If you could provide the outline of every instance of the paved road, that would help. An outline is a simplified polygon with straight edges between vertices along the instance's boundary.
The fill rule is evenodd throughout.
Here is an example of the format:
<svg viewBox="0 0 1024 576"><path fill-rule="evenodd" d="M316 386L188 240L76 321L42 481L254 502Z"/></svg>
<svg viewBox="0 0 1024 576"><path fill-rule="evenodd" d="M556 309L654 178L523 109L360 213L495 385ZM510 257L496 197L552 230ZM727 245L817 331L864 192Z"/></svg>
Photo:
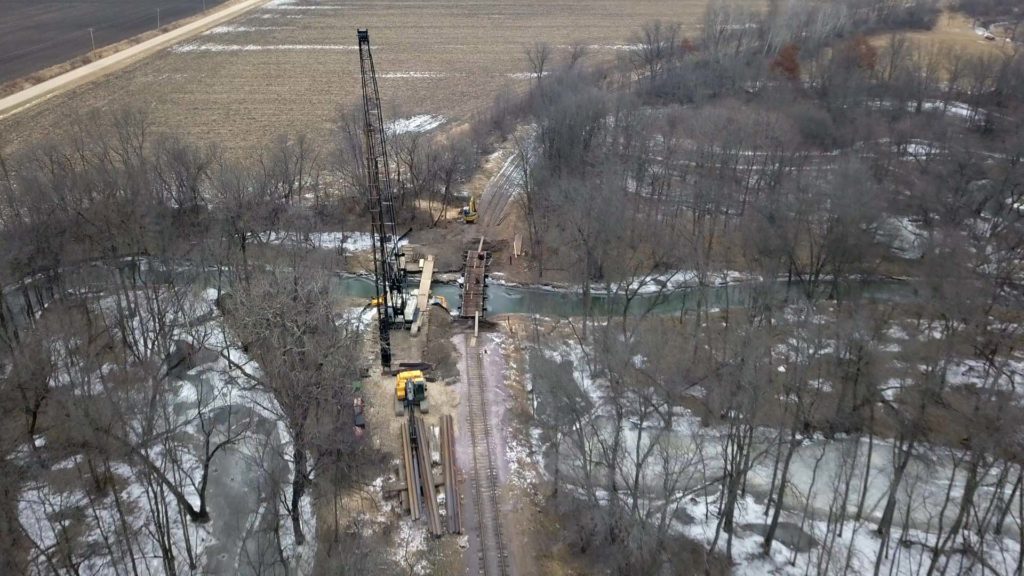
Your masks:
<svg viewBox="0 0 1024 576"><path fill-rule="evenodd" d="M207 29L239 15L266 2L268 0L247 0L225 7L207 16L114 54L68 72L9 96L0 99L0 119L17 113L55 94L95 79L126 66L167 46L195 35Z"/></svg>

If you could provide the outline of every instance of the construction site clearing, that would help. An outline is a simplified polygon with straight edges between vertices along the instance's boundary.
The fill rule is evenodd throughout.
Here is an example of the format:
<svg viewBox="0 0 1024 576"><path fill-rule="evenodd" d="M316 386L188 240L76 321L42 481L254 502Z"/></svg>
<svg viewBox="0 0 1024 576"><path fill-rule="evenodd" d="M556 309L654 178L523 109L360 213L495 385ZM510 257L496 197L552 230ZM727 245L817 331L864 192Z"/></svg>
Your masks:
<svg viewBox="0 0 1024 576"><path fill-rule="evenodd" d="M376 447L397 455L396 464L381 488L383 497L398 503L397 509L411 521L422 524L427 533L435 537L466 534L463 508L467 498L479 518L481 543L474 547L491 546L498 566L504 564L498 516L498 488L491 425L488 421L479 351L476 346L486 287L483 269L486 259L477 260L478 251L468 251L467 263L480 263L475 272L468 268L462 283L472 295L473 315L461 307L450 312L431 293L433 256L413 260L422 263L418 287L408 294L417 304L408 327L393 327L389 336L391 369L370 369L358 401L357 424L362 423ZM432 317L463 333L466 339L465 362L467 381L456 387L454 379L436 376L433 364L425 360L424 351L434 340L450 338L446 330L434 335L430 330ZM457 434L469 434L470 455L461 461L456 455ZM464 430L456 425L455 409L465 401L470 412ZM510 572L499 568L479 572L505 574ZM460 398L459 387L468 391L468 398ZM480 278L479 286L472 278Z"/></svg>
<svg viewBox="0 0 1024 576"><path fill-rule="evenodd" d="M452 413L461 400L423 357L430 335L430 316L439 309L449 315L448 302L431 294L434 269L434 255L415 256L405 253L397 228L382 107L368 30L357 30L362 85L367 204L370 217L373 252L374 296L369 304L375 313L379 370L371 369L370 400L359 398L354 405L354 423L362 435L367 425L375 442L397 437L389 452L399 455L393 481L382 486L382 496L399 499L401 511L414 522L425 520L427 532L435 537L472 531L475 538L467 538L468 558L476 554L478 574L512 574L502 529L496 435L489 407L491 393L485 381L478 331L486 310L487 265L491 254L484 250L485 238L481 236L475 250L466 251L461 294L456 317L465 323L463 339L465 410L459 412L466 429L459 431ZM457 436L460 432L469 436L467 461L461 463L456 456ZM461 218L466 225L477 222L476 200L471 199ZM472 517L470 530L464 529L466 509Z"/></svg>

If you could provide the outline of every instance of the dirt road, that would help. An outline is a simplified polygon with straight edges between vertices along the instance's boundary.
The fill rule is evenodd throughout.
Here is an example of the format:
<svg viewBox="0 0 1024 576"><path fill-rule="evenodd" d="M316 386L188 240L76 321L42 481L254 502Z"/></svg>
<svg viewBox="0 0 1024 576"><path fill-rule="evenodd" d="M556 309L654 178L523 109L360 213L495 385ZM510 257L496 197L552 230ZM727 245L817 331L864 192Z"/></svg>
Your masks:
<svg viewBox="0 0 1024 576"><path fill-rule="evenodd" d="M162 48L197 34L213 26L235 17L253 8L264 4L268 0L247 0L240 3L228 6L205 17L112 55L101 59L1 99L0 100L0 119L13 115L58 93L90 81L121 68Z"/></svg>

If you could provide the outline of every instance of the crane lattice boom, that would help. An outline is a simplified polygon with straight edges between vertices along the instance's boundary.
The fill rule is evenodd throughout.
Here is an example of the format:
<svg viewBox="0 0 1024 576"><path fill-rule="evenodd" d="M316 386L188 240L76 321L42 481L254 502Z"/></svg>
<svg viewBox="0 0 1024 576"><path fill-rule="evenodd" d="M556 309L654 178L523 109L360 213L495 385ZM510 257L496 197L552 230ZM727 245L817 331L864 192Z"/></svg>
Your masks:
<svg viewBox="0 0 1024 576"><path fill-rule="evenodd" d="M357 30L361 71L364 117L364 148L366 167L368 208L371 213L377 307L382 367L388 370L391 361L390 338L390 326L397 321L404 321L406 302L404 289L405 279L399 249L399 238L396 231L395 215L384 126L376 76L367 29Z"/></svg>

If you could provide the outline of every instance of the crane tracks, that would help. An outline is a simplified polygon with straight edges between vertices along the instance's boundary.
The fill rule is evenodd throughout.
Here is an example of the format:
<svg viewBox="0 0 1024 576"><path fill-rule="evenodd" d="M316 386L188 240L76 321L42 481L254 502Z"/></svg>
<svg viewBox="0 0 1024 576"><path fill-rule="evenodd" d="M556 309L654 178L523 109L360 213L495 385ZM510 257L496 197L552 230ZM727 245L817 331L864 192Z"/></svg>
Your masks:
<svg viewBox="0 0 1024 576"><path fill-rule="evenodd" d="M488 392L483 374L482 359L475 339L468 336L465 359L467 386L468 416L472 463L471 485L479 527L479 574L488 576L495 575L506 576L511 574L500 517L498 469L496 463L494 432L488 408Z"/></svg>

